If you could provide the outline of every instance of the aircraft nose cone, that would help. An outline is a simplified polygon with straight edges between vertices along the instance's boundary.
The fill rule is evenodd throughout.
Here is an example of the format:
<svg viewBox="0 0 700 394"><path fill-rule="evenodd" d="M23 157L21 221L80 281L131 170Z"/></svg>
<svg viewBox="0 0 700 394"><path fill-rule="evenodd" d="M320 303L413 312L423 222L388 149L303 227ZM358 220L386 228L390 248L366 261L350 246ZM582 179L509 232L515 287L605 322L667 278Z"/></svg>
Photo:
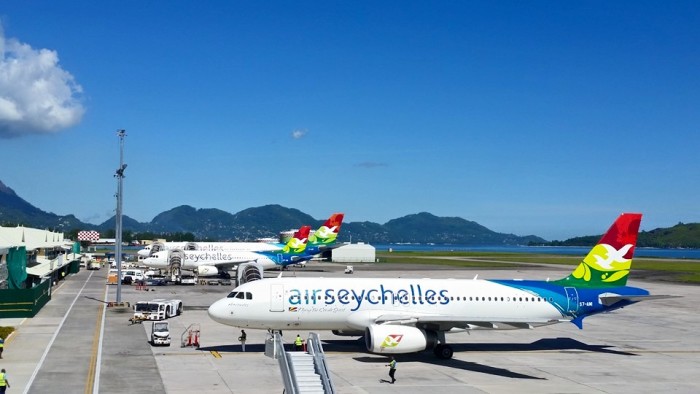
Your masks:
<svg viewBox="0 0 700 394"><path fill-rule="evenodd" d="M227 309L227 299L222 299L212 304L208 309L208 314L211 319L219 323L224 324L230 324L230 322L232 315Z"/></svg>

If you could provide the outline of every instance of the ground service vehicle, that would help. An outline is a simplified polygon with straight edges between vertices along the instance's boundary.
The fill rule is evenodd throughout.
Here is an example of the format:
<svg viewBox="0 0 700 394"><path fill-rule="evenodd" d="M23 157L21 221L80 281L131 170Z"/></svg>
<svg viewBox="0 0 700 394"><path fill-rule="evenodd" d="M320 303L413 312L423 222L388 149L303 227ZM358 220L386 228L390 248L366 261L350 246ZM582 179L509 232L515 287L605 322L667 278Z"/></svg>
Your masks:
<svg viewBox="0 0 700 394"><path fill-rule="evenodd" d="M150 341L153 346L159 345L163 345L170 346L171 342L169 327L169 323L166 321L159 321L157 322L153 322L151 328L151 334Z"/></svg>
<svg viewBox="0 0 700 394"><path fill-rule="evenodd" d="M146 280L146 285L151 286L162 286L167 284L167 281L165 277L159 276L153 276L147 279Z"/></svg>
<svg viewBox="0 0 700 394"><path fill-rule="evenodd" d="M145 279L143 272L144 271L132 269L122 270L122 279L124 279L127 277L131 277L131 282L133 283L137 281L140 281Z"/></svg>
<svg viewBox="0 0 700 394"><path fill-rule="evenodd" d="M162 299L157 299L150 301L140 301L135 303L134 308L134 319L139 320L164 320L168 318L180 315L183 309L182 301L175 299L168 300Z"/></svg>

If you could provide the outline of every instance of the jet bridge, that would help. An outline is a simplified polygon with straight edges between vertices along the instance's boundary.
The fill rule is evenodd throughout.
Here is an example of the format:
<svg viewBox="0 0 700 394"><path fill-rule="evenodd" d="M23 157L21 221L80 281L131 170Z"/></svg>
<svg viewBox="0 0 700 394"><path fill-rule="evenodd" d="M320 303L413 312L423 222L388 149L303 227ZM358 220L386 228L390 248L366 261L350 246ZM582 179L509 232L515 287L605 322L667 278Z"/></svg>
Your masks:
<svg viewBox="0 0 700 394"><path fill-rule="evenodd" d="M314 393L336 394L335 389L330 378L330 372L326 363L319 335L314 332L308 334L306 351L285 351L283 341L279 332L269 333L266 340L265 355L278 360L284 386L284 392L291 394Z"/></svg>
<svg viewBox="0 0 700 394"><path fill-rule="evenodd" d="M253 281L262 279L264 276L264 271L262 266L256 262L252 262L246 263L239 264L236 268L234 277L235 279L234 287L237 287L245 283L251 282Z"/></svg>
<svg viewBox="0 0 700 394"><path fill-rule="evenodd" d="M174 283L181 283L181 268L184 261L184 252L179 249L172 249L168 254L168 267L171 277L171 281Z"/></svg>

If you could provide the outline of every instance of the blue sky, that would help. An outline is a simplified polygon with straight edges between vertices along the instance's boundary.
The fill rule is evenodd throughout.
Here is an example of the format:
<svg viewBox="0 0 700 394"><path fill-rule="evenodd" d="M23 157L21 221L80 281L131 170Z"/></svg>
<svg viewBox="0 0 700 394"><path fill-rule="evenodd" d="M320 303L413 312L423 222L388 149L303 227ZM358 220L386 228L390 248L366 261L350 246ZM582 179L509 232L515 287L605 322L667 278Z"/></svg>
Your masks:
<svg viewBox="0 0 700 394"><path fill-rule="evenodd" d="M200 208L216 208L232 212L273 203L301 210L320 220L337 211L346 212L346 221L385 221L424 211L440 216L460 216L496 231L556 239L604 232L621 211L644 212L643 230L700 220L700 2L596 1L577 2L355 1L244 2L240 1L6 1L0 9L0 179L33 205L56 214L74 214L83 221L99 223L114 215L119 146L116 130L125 128L124 214L148 222L158 213L185 204Z"/></svg>

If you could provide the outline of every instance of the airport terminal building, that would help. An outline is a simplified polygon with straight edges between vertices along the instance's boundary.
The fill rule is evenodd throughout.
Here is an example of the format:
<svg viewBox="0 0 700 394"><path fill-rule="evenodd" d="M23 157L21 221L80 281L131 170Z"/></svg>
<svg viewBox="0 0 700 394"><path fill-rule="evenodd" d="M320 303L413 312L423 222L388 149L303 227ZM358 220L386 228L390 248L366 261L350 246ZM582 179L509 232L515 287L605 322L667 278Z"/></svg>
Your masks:
<svg viewBox="0 0 700 394"><path fill-rule="evenodd" d="M23 227L0 227L0 318L7 317L33 317L50 298L51 286L63 279L69 274L78 272L81 257L79 244L64 239L64 234L55 232Z"/></svg>

